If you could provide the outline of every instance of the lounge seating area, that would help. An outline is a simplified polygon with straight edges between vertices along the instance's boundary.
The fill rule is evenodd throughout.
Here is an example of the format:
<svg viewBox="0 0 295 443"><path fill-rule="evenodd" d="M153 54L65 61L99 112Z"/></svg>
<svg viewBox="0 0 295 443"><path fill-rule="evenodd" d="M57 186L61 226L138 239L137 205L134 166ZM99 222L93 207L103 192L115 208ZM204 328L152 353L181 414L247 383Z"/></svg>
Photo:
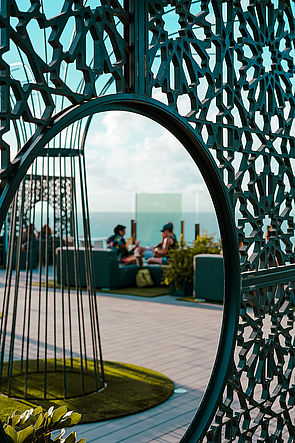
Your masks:
<svg viewBox="0 0 295 443"><path fill-rule="evenodd" d="M131 265L125 266L118 263L116 252L111 249L92 248L93 260L93 272L96 288L115 288L136 286L136 275L141 266ZM77 250L73 247L60 247L56 249L57 269L57 282L66 286L74 286L78 283L82 288L87 286L86 282L85 261L90 259L87 257L85 248L81 247ZM149 270L155 286L160 286L162 278L162 267L158 265L143 266ZM76 261L79 272L72 272L76 267Z"/></svg>
<svg viewBox="0 0 295 443"><path fill-rule="evenodd" d="M94 247L93 250L93 273L96 288L107 288L111 289L132 287L136 287L136 277L137 273L141 268L137 265L131 265L125 266L118 263L116 252L111 249ZM223 256L218 254L199 254L194 257L194 276L193 285L195 298L211 301L217 301L222 302L224 295L224 275ZM56 269L57 283L67 286L75 287L77 283L82 287L86 287L85 257L85 248L81 245L77 251L73 246L65 246L56 248ZM160 286L163 275L163 266L157 265L143 265L149 270L155 286ZM30 258L30 267L34 268L37 267L39 260L38 256L39 244L35 239ZM21 270L26 269L26 251L21 251L19 266ZM15 252L13 257L12 270L16 267ZM52 253L49 253L50 264L52 264ZM56 239L55 244L59 245L59 239ZM61 267L61 253L63 254ZM79 269L79 272L75 272L74 269Z"/></svg>
<svg viewBox="0 0 295 443"><path fill-rule="evenodd" d="M75 248L70 241L64 242L61 248L59 237L49 237L47 245L48 255L46 261L44 255L45 251L45 239L42 239L41 249L39 239L34 239L31 243L29 251L21 250L18 265L20 270L25 270L27 266L26 262L29 258L29 268L33 269L39 266L39 256L41 253L42 265L47 261L48 265L53 265L53 249L55 249L55 266L56 270L55 274L57 283L67 287L87 287L86 270L90 266L85 266L85 259L89 260L86 255L90 253L83 245L83 241L80 242L79 250ZM141 269L139 265L122 265L118 263L116 251L105 247L107 241L101 239L93 244L92 252L93 260L93 274L94 283L96 288L114 289L136 287L136 276L139 270ZM199 254L194 256L193 261L193 289L195 298L210 301L215 301L222 302L224 297L224 275L223 256L219 254ZM161 287L163 278L163 265L153 264L145 264L144 268L149 270L155 287ZM177 291L175 290L169 291L172 295L179 296L186 295L182 289ZM16 247L12 257L12 269L16 269ZM3 250L4 237L2 237L1 245ZM99 244L104 247L98 247Z"/></svg>
<svg viewBox="0 0 295 443"><path fill-rule="evenodd" d="M96 288L107 288L112 289L136 286L136 275L140 268L138 265L119 265L116 252L111 249L97 248L93 248L93 273ZM223 256L218 254L200 254L194 257L194 284L195 298L211 301L223 301L224 293L224 279ZM56 249L56 257L57 283L66 286L74 286L87 287L87 282L85 268L85 260L89 260L89 256L86 257L87 250L81 246L78 251L73 247L65 247ZM149 270L155 286L160 286L163 273L163 267L159 265L147 265L143 266ZM77 273L72 271L76 269L80 270Z"/></svg>
<svg viewBox="0 0 295 443"><path fill-rule="evenodd" d="M25 270L28 265L28 269L33 269L37 268L40 264L40 257L42 265L45 265L46 261L50 267L53 263L53 249L57 250L56 249L60 242L60 237L48 237L47 244L44 236L41 240L41 245L39 239L35 238L30 241L29 245L25 244L20 250L19 263L17 263L17 248L15 248L13 252L12 265L12 269L16 269L18 265L20 270Z"/></svg>

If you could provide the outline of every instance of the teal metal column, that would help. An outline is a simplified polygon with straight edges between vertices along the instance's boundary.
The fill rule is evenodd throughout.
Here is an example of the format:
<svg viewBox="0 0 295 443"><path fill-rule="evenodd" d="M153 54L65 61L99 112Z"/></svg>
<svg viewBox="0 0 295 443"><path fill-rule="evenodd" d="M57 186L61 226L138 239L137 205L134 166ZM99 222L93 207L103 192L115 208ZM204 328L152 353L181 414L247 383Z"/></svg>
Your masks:
<svg viewBox="0 0 295 443"><path fill-rule="evenodd" d="M0 170L7 169L10 163L10 151L9 146L3 139L3 135L9 130L10 124L9 113L10 115L10 104L9 87L8 80L10 77L10 66L0 56L0 137L0 149L1 153L0 160ZM9 42L8 29L5 25L5 21L8 26L8 13L7 2L10 0L1 0L0 6L1 8L0 37L0 54L6 52L9 48Z"/></svg>
<svg viewBox="0 0 295 443"><path fill-rule="evenodd" d="M129 5L131 15L134 19L132 23L130 23L130 52L131 50L130 59L130 92L134 92L144 96L147 91L147 59L148 37L148 2L145 0L142 1L138 0L130 0Z"/></svg>

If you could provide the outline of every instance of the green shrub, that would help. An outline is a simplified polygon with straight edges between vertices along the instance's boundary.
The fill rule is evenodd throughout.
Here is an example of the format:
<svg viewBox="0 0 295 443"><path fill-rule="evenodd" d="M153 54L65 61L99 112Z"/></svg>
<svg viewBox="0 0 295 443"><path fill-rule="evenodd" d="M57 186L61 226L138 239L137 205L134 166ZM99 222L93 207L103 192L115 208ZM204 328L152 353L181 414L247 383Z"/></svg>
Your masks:
<svg viewBox="0 0 295 443"><path fill-rule="evenodd" d="M3 425L8 441L15 443L47 443L51 442L64 443L76 443L76 434L75 431L71 432L67 437L63 438L65 431L63 428L78 424L81 418L81 414L71 411L67 411L66 407L62 406L54 410L54 407L50 407L48 411L44 411L40 405L38 408L27 410L23 413L16 411L8 418L7 423ZM53 439L52 436L52 432L61 429L60 434ZM86 439L82 438L77 443L85 443Z"/></svg>
<svg viewBox="0 0 295 443"><path fill-rule="evenodd" d="M165 284L174 286L176 290L180 289L184 282L193 283L193 256L200 254L221 254L221 244L214 241L214 236L212 235L208 236L206 233L202 233L195 241L192 246L188 246L181 237L179 243L179 248L169 251L168 257L168 267L164 269L163 277Z"/></svg>

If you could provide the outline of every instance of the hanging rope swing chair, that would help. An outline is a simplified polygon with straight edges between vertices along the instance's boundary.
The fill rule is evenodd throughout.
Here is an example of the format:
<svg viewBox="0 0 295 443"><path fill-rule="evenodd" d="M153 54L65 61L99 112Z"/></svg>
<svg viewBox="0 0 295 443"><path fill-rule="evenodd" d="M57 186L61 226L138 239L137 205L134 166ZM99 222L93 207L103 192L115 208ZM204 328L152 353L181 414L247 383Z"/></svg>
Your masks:
<svg viewBox="0 0 295 443"><path fill-rule="evenodd" d="M5 322L1 322L0 337L0 370L1 392L10 396L25 398L71 397L87 394L102 389L105 385L95 285L92 255L84 153L80 150L47 147L41 156L36 159L22 181L11 206L6 224L8 245L6 260L5 288L2 304L2 311L5 315ZM86 276L87 286L82 288L79 277L82 271ZM74 274L75 285L71 287L69 276ZM72 252L73 260L69 260L69 248Z"/></svg>

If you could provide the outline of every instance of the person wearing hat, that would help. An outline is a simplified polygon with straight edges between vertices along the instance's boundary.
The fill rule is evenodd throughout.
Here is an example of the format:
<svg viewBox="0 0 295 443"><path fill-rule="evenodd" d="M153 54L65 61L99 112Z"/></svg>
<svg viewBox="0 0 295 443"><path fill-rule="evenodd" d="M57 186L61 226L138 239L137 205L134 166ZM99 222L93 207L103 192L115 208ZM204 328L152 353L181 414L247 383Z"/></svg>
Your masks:
<svg viewBox="0 0 295 443"><path fill-rule="evenodd" d="M156 247L152 248L153 253L152 257L148 258L147 263L150 264L167 264L168 259L167 255L169 250L177 247L177 242L175 234L173 232L173 223L169 222L163 226L162 231L161 229L162 235L162 241Z"/></svg>
<svg viewBox="0 0 295 443"><path fill-rule="evenodd" d="M130 264L137 264L138 254L135 253L139 245L137 241L134 248L130 251L128 250L124 236L126 231L126 226L119 224L114 228L114 234L110 236L107 240L107 247L116 250L118 258L119 263L127 265ZM141 265L143 263L138 263ZM141 261L143 260L139 260L139 262Z"/></svg>

